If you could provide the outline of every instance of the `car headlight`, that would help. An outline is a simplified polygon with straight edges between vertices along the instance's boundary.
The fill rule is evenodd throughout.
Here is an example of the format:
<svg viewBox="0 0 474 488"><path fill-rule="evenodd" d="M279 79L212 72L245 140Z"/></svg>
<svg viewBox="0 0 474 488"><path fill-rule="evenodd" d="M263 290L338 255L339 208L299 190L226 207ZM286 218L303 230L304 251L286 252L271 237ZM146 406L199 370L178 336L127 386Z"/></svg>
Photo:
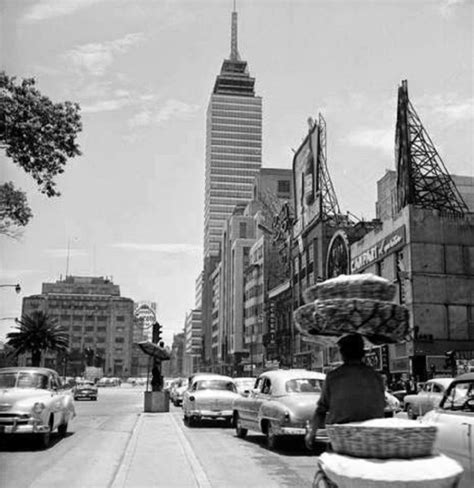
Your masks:
<svg viewBox="0 0 474 488"><path fill-rule="evenodd" d="M40 402L36 402L33 406L32 412L37 415L41 414L46 407L44 403Z"/></svg>
<svg viewBox="0 0 474 488"><path fill-rule="evenodd" d="M289 421L290 423L291 416L290 418L290 413L287 409L284 413L284 421L288 423Z"/></svg>

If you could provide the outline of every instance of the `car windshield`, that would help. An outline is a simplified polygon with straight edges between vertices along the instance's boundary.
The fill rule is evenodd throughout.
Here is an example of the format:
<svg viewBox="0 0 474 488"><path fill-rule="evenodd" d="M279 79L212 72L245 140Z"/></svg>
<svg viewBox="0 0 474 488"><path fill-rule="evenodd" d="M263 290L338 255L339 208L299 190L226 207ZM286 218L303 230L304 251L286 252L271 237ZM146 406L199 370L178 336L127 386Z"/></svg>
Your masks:
<svg viewBox="0 0 474 488"><path fill-rule="evenodd" d="M47 389L48 385L48 379L47 375L41 373L33 372L5 372L0 374L0 388L32 388Z"/></svg>
<svg viewBox="0 0 474 488"><path fill-rule="evenodd" d="M474 411L474 381L466 381L464 382L458 382L454 384L450 389L443 403L442 408L445 410L459 410Z"/></svg>
<svg viewBox="0 0 474 488"><path fill-rule="evenodd" d="M236 392L236 388L234 383L224 380L202 380L196 382L196 390L202 390L206 389L215 390L220 390Z"/></svg>
<svg viewBox="0 0 474 488"><path fill-rule="evenodd" d="M92 382L82 382L78 383L78 386L81 387L89 387L94 386L94 383Z"/></svg>
<svg viewBox="0 0 474 488"><path fill-rule="evenodd" d="M292 379L286 382L286 392L307 393L321 393L322 380L314 378L295 378L297 379Z"/></svg>

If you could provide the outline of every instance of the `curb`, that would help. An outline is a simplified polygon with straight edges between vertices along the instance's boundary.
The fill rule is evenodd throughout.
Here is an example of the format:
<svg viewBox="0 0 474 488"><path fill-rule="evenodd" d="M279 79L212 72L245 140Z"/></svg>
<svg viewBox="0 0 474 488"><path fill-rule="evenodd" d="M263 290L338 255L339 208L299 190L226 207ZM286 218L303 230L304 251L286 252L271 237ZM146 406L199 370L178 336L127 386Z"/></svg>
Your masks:
<svg viewBox="0 0 474 488"><path fill-rule="evenodd" d="M128 473L133 460L139 435L140 429L143 422L143 414L139 414L132 433L130 438L125 449L125 451L120 461L120 464L116 471L112 480L109 484L109 488L121 488L125 487L125 485Z"/></svg>

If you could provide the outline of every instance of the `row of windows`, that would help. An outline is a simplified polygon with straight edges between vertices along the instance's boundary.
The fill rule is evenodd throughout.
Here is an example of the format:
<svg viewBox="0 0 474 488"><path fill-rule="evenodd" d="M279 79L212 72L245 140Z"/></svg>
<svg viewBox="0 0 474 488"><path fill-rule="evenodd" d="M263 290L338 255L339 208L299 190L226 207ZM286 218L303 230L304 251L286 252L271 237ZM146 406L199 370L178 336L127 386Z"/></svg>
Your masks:
<svg viewBox="0 0 474 488"><path fill-rule="evenodd" d="M244 121L239 119L233 119L217 117L213 117L211 124L212 127L219 125L237 126L248 127L254 130L261 130L262 125L261 120L248 120Z"/></svg>
<svg viewBox="0 0 474 488"><path fill-rule="evenodd" d="M255 177L252 175L247 175L249 176L245 178L241 177L243 178L234 177L234 175L230 176L232 177L228 177L216 176L212 178L212 181L217 182L233 183L231 182L240 183L251 183L253 184Z"/></svg>
<svg viewBox="0 0 474 488"><path fill-rule="evenodd" d="M256 112L245 111L239 112L240 111L222 110L216 110L218 109L212 111L212 118L217 117L222 117L228 120L234 118L241 121L245 119L256 120L262 120L262 115L260 111Z"/></svg>
<svg viewBox="0 0 474 488"><path fill-rule="evenodd" d="M257 304L259 305L254 305L248 308L244 309L244 318L249 318L258 316L262 314L264 309L263 304Z"/></svg>
<svg viewBox="0 0 474 488"><path fill-rule="evenodd" d="M231 148L226 147L222 147L211 147L211 151L210 154L212 159L212 156L219 156L225 154L239 155L252 156L259 156L262 151L261 147L257 148L252 148L248 147L242 148L235 147Z"/></svg>
<svg viewBox="0 0 474 488"><path fill-rule="evenodd" d="M251 126L243 125L213 124L211 128L211 132L214 133L214 131L219 131L235 133L244 133L261 134L261 126Z"/></svg>
<svg viewBox="0 0 474 488"><path fill-rule="evenodd" d="M229 169L230 172L235 169L247 169L252 171L255 175L256 176L260 168L256 164L241 162L215 162L217 163L213 164L213 168L225 168Z"/></svg>
<svg viewBox="0 0 474 488"><path fill-rule="evenodd" d="M251 105L260 104L261 106L262 101L261 97L243 97L239 95L217 94L213 94L211 98L213 104L216 103L244 104Z"/></svg>
<svg viewBox="0 0 474 488"><path fill-rule="evenodd" d="M243 170L237 171L239 170L234 170L230 171L229 169L217 168L211 168L211 176L216 175L222 175L235 176L248 176L253 178L256 176L257 172L258 171L254 171L253 174L248 170L247 171ZM227 180L230 181L230 178Z"/></svg>
<svg viewBox="0 0 474 488"><path fill-rule="evenodd" d="M248 191L249 187L249 185L239 184L228 184L221 182L212 182L210 186L211 191L214 190L243 190Z"/></svg>
<svg viewBox="0 0 474 488"><path fill-rule="evenodd" d="M213 139L212 144L212 145L221 146L229 146L246 147L261 148L262 145L261 142L237 141L232 141L232 142L225 140Z"/></svg>
<svg viewBox="0 0 474 488"><path fill-rule="evenodd" d="M214 141L218 140L228 140L261 141L261 134L254 133L252 134L243 134L227 132L222 132L212 131L212 138L211 145Z"/></svg>
<svg viewBox="0 0 474 488"><path fill-rule="evenodd" d="M238 155L222 155L216 154L215 156L214 154L210 163L212 168L217 164L229 164L231 165L241 163L251 163L252 167L257 170L260 170L261 166L261 157L258 155L250 155L246 156Z"/></svg>
<svg viewBox="0 0 474 488"><path fill-rule="evenodd" d="M212 105L213 113L217 110L221 110L230 111L232 110L250 112L258 112L260 113L262 109L261 105L242 105L227 103L226 104L220 103L213 103Z"/></svg>

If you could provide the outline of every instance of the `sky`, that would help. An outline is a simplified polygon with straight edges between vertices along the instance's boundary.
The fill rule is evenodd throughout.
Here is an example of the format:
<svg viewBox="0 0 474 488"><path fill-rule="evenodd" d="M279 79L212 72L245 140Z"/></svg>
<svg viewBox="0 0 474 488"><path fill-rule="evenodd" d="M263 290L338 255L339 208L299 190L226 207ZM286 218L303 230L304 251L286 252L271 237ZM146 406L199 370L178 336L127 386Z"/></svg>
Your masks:
<svg viewBox="0 0 474 488"><path fill-rule="evenodd" d="M41 293L41 283L54 282L67 275L112 277L124 297L156 301L166 343L171 343L173 334L183 331L185 316L195 305L195 281L202 268L206 110L214 82L224 59L229 57L232 0L0 0L0 67L11 76L37 79L37 88L55 102L67 100L80 103L83 128L78 139L83 155L68 161L65 173L56 180L62 196L49 199L40 193L31 178L0 152L0 181L12 181L26 192L34 217L18 240L0 236L0 284L21 284L21 294L8 287L0 287L0 341L14 326L14 318L21 316L22 297ZM341 209L366 219L375 218L376 183L388 169L394 169L394 138L397 86L407 78L410 99L450 173L473 176L474 97L473 92L473 0L237 0L239 51L256 80L256 93L263 98L263 167L291 168L293 155L308 131L307 119L322 112L327 124L328 167Z"/></svg>

